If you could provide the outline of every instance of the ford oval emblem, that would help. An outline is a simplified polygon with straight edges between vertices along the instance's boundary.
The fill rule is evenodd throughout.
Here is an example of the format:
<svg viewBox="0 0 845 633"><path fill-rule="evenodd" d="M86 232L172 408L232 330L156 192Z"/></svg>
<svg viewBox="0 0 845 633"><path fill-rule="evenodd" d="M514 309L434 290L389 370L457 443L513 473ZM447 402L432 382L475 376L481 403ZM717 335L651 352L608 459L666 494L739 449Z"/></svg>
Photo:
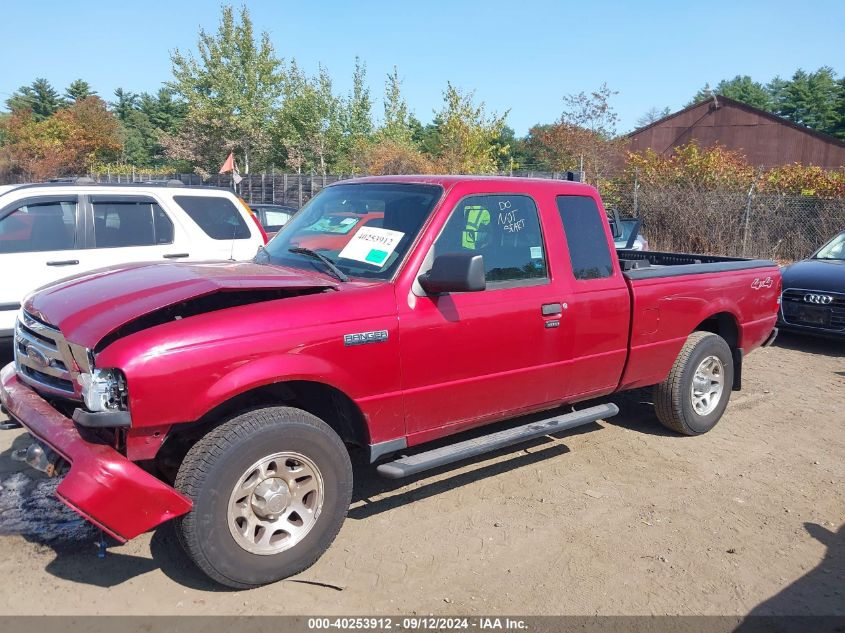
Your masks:
<svg viewBox="0 0 845 633"><path fill-rule="evenodd" d="M27 358L28 358L35 364L39 366L45 367L49 366L50 362L46 355L36 348L31 345L27 345L25 350Z"/></svg>

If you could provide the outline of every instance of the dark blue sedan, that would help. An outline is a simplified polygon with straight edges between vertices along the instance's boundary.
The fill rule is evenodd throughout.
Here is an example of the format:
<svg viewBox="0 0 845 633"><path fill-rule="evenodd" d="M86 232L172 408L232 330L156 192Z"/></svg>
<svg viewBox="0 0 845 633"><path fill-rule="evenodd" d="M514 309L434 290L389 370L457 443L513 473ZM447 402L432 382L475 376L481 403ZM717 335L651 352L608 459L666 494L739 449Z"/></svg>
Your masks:
<svg viewBox="0 0 845 633"><path fill-rule="evenodd" d="M826 244L809 258L786 267L782 270L783 288L781 308L779 316L779 327L784 330L812 334L845 338L845 230Z"/></svg>

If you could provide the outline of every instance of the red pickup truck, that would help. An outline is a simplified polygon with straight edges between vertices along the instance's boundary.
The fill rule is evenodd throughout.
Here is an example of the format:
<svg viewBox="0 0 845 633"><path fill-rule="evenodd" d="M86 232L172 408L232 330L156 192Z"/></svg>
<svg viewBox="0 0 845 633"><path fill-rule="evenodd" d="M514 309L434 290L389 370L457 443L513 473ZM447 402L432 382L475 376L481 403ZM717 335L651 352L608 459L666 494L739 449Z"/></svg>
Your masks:
<svg viewBox="0 0 845 633"><path fill-rule="evenodd" d="M104 269L43 288L25 301L15 332L15 361L0 374L2 409L30 431L34 442L18 457L49 474L64 476L56 493L69 506L122 542L174 517L184 547L202 571L226 586L244 588L274 581L306 569L330 546L346 516L353 489L349 449L361 447L382 476L403 477L531 438L613 416L619 410L612 404L594 405L428 450L417 445L483 424L652 385L657 418L669 428L689 436L714 427L740 383L743 355L774 340L781 276L772 261L614 250L613 227L594 188L565 181L441 176L360 178L336 184L321 191L252 262L150 263ZM309 228L339 214L366 215L383 214L378 226L364 226L328 249L308 249Z"/></svg>

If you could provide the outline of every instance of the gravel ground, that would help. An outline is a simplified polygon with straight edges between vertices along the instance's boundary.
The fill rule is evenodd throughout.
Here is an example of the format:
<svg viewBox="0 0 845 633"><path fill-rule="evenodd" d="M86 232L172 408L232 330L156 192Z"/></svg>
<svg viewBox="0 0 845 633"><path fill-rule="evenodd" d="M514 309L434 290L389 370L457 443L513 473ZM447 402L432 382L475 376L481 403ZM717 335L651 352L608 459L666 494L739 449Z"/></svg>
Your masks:
<svg viewBox="0 0 845 633"><path fill-rule="evenodd" d="M615 398L623 412L617 417L556 438L547 438L402 483L381 480L365 467L357 468L353 507L337 541L318 563L299 577L255 590L236 592L214 586L184 557L168 525L97 557L96 532L51 496L55 483L9 459L13 449L27 445L25 434L17 430L0 433L0 614L685 614L845 614L845 344L782 336L777 345L747 357L744 391L735 394L722 422L706 436L686 439L664 431L654 418L646 391Z"/></svg>

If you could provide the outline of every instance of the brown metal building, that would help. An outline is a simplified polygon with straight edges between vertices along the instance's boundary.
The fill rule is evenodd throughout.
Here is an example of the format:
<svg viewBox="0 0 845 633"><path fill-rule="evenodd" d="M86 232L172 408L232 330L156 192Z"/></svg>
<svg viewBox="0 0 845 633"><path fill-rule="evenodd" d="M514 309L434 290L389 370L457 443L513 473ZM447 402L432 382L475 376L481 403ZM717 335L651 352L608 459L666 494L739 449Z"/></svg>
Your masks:
<svg viewBox="0 0 845 633"><path fill-rule="evenodd" d="M775 115L717 94L713 99L695 104L628 134L630 151L643 151L649 148L662 155L669 156L674 148L696 140L701 146L710 146L717 143L729 149L742 152L752 165L768 168L796 162L815 165L828 169L835 169L845 166L845 142L830 136L793 123Z"/></svg>

